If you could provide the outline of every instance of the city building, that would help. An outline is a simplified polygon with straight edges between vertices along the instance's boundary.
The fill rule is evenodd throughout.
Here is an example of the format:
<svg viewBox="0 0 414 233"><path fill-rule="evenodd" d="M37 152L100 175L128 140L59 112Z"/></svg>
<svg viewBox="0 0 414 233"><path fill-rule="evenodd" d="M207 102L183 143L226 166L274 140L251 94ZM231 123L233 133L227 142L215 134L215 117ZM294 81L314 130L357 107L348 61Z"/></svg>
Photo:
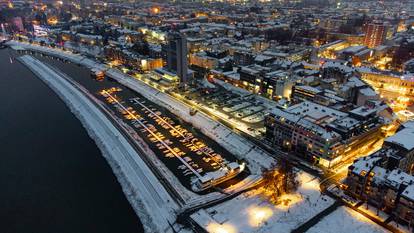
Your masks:
<svg viewBox="0 0 414 233"><path fill-rule="evenodd" d="M385 139L383 146L376 154L384 156L385 168L391 170L396 169L400 169L405 172L410 174L414 174L414 121L408 121L401 125L399 130L393 135Z"/></svg>
<svg viewBox="0 0 414 233"><path fill-rule="evenodd" d="M374 48L378 46L383 44L386 38L387 34L387 26L383 24L373 23L371 23L367 25L366 31L364 39L364 45L368 47L369 48Z"/></svg>
<svg viewBox="0 0 414 233"><path fill-rule="evenodd" d="M184 86L188 84L189 80L188 64L187 57L187 42L186 37L178 33L174 32L169 34L167 38L168 42L166 46L166 60L167 64L166 68L168 71L176 73L180 80L180 85Z"/></svg>
<svg viewBox="0 0 414 233"><path fill-rule="evenodd" d="M396 111L404 110L413 103L414 93L414 75L408 73L404 74L391 72L387 71L382 71L369 68L360 68L358 70L361 75L361 79L363 80L376 90L380 95L383 98L387 99L391 107Z"/></svg>
<svg viewBox="0 0 414 233"><path fill-rule="evenodd" d="M414 219L414 204L414 175L412 177L414 161L414 144L412 139L414 135L414 122L406 122L396 134L386 139L381 149L369 156L357 159L348 169L348 173L344 186L348 194L354 197L364 201L394 216L399 221L412 226Z"/></svg>
<svg viewBox="0 0 414 233"><path fill-rule="evenodd" d="M411 59L407 61L403 64L403 68L405 72L414 73L414 58Z"/></svg>
<svg viewBox="0 0 414 233"><path fill-rule="evenodd" d="M319 164L324 167L331 167L355 155L361 149L381 140L382 134L381 128L384 124L382 120L377 114L378 109L364 106L356 108L347 112L343 112L330 107L325 106L309 101L302 102L284 109L276 109L272 110L265 120L266 134L266 139L274 145L296 153L311 161Z"/></svg>

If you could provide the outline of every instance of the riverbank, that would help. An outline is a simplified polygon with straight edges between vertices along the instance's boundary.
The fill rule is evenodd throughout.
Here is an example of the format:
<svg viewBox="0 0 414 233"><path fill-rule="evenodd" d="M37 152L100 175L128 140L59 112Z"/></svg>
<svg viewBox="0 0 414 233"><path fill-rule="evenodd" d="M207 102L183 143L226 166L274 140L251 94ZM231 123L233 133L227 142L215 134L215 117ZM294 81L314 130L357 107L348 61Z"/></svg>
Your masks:
<svg viewBox="0 0 414 233"><path fill-rule="evenodd" d="M79 118L90 135L94 139L112 167L119 180L128 199L143 223L146 232L172 232L168 222L175 222L175 216L174 212L178 207L146 165L137 155L135 151L124 137L93 103L87 98L80 91L67 81L42 63L29 56L24 56L20 59L26 65L43 81L53 89L65 102L70 108L75 115Z"/></svg>
<svg viewBox="0 0 414 233"><path fill-rule="evenodd" d="M38 232L83 233L144 232L139 219L125 197L119 184L110 167L101 154L95 143L89 136L78 120L52 90L45 85L20 63L14 60L10 64L10 57L14 57L15 53L8 49L2 49L0 53L0 96L2 103L0 118L0 138L2 149L0 160L0 186L2 190L0 194L0 226L3 233Z"/></svg>

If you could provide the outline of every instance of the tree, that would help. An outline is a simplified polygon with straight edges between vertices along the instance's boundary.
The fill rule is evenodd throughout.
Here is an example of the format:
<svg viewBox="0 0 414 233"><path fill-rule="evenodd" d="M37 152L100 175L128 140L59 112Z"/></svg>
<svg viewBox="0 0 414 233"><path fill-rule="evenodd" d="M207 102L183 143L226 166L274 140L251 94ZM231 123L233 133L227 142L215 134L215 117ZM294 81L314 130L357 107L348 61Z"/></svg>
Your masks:
<svg viewBox="0 0 414 233"><path fill-rule="evenodd" d="M297 173L290 162L287 159L279 158L276 164L272 165L270 169L263 170L264 187L266 191L270 196L270 201L278 205L280 196L286 193L290 193L296 190L299 184L296 178Z"/></svg>

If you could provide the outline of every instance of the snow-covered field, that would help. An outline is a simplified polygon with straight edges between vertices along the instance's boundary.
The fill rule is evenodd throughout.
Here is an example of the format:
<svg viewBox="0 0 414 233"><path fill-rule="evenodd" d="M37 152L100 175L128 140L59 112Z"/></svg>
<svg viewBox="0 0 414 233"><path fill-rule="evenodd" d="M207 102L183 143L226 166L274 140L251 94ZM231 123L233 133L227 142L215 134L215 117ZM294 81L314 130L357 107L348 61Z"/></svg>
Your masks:
<svg viewBox="0 0 414 233"><path fill-rule="evenodd" d="M223 228L229 233L258 233L281 232L289 232L298 227L319 213L333 204L334 200L327 196L321 195L319 189L318 180L306 173L299 173L299 179L301 184L296 193L292 194L283 195L280 200L291 200L287 205L283 204L275 205L267 201L264 194L264 188L262 188L245 193L229 201L207 209L198 211L191 216L197 223L212 233L219 233Z"/></svg>
<svg viewBox="0 0 414 233"><path fill-rule="evenodd" d="M329 215L325 217L319 222L307 231L307 233L368 233L379 233L390 232L385 229L370 220L361 214L353 210L346 207L340 207Z"/></svg>

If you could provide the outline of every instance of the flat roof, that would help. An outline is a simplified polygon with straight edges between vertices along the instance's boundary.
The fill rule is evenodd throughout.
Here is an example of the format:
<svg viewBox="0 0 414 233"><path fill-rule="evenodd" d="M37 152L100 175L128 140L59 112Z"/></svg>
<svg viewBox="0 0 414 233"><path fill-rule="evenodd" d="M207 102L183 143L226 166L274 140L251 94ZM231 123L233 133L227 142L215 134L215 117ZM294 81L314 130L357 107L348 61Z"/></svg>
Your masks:
<svg viewBox="0 0 414 233"><path fill-rule="evenodd" d="M410 128L405 128L393 135L385 139L385 141L391 143L396 144L408 150L409 151L414 149L414 128L412 128L408 127Z"/></svg>

